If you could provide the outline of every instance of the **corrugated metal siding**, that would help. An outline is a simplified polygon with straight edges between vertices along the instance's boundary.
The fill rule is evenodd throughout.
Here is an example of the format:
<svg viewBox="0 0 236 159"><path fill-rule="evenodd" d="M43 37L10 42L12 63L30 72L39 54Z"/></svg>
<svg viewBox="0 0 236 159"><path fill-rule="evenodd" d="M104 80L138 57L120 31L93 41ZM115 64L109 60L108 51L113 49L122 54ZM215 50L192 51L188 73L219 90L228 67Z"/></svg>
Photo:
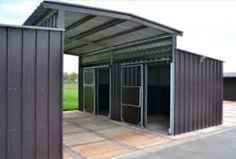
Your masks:
<svg viewBox="0 0 236 159"><path fill-rule="evenodd" d="M52 159L60 159L61 157L62 151L61 147L62 141L59 139L62 139L61 129L62 123L61 116L62 118L61 109L61 97L62 99L61 92L62 88L61 81L62 72L61 68L62 62L61 57L62 59L62 44L63 46L62 39L62 34L57 32L52 32L51 30L49 40L50 38L49 47L49 107L48 111L49 121L49 158Z"/></svg>
<svg viewBox="0 0 236 159"><path fill-rule="evenodd" d="M36 138L36 147L37 157L47 157L48 155L48 144L44 144L48 141L48 94L49 96L48 89L49 85L48 80L48 76L49 72L48 65L49 61L48 56L48 44L49 46L48 39L48 32L38 31L37 38L38 42L37 47L37 65L36 70L37 74L36 85L36 96L37 100L36 107L37 114L36 119L36 127L37 131ZM46 39L48 40L43 40ZM45 63L46 65L43 64Z"/></svg>
<svg viewBox="0 0 236 159"><path fill-rule="evenodd" d="M36 25L38 26L45 27L56 28L57 26L57 20L58 16L57 12L53 11L50 13L49 13L47 18L45 18L41 23L41 20L39 24Z"/></svg>
<svg viewBox="0 0 236 159"><path fill-rule="evenodd" d="M7 109L7 86L6 88L7 82L7 59L7 47L6 49L7 41L7 32L6 28L1 28L0 26L0 104L1 102L0 109L0 149L0 158L6 159L6 154L7 148L6 150L7 142L7 130L6 132L7 124L6 126L7 120L7 113L6 115Z"/></svg>
<svg viewBox="0 0 236 159"><path fill-rule="evenodd" d="M31 112L36 112L34 105L35 103L35 96L36 94L34 90L35 90L36 81L35 80L35 68L36 70L35 60L31 60L36 58L35 57L36 53L35 47L36 49L36 34L35 30L26 30L28 31L23 31L23 52L22 56L23 56L22 60L23 66L23 76L22 80L23 80L22 101L22 107L23 122L22 120L23 128L23 158L30 158L30 157L34 158L35 156L35 145L36 141L35 128L36 130L35 121L35 115Z"/></svg>
<svg viewBox="0 0 236 159"><path fill-rule="evenodd" d="M229 100L236 101L236 77L232 77L228 78L224 78L224 100Z"/></svg>
<svg viewBox="0 0 236 159"><path fill-rule="evenodd" d="M43 30L11 27L6 27L0 26L0 112L0 159L17 159L52 158L58 159L62 157L61 110L61 100L62 72L61 68L62 54L62 31Z"/></svg>
<svg viewBox="0 0 236 159"><path fill-rule="evenodd" d="M174 119L175 117L174 126L174 134L178 134L192 131L212 126L222 124L222 102L223 98L222 94L223 88L223 66L221 61L216 60L204 57L184 51L180 50L176 50L174 58L175 74L175 106Z"/></svg>

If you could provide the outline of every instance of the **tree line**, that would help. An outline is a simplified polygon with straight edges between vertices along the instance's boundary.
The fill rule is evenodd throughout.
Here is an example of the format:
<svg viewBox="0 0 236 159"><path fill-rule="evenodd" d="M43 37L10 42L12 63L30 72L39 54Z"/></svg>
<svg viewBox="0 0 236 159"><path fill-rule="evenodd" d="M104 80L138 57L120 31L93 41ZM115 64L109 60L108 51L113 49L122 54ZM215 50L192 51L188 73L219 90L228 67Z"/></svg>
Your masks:
<svg viewBox="0 0 236 159"><path fill-rule="evenodd" d="M66 73L68 72L64 73L64 83L77 83L78 79L78 74L74 72L70 73Z"/></svg>

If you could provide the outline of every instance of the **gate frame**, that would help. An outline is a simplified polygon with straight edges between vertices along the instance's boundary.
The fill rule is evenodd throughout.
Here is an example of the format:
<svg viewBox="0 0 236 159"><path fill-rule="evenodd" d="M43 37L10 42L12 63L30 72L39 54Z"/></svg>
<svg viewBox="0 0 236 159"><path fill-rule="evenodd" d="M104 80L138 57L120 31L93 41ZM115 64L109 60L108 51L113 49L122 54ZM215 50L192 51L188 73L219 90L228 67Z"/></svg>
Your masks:
<svg viewBox="0 0 236 159"><path fill-rule="evenodd" d="M121 122L125 123L122 117L122 84L123 80L122 75L122 67L129 67L142 65L141 75L141 80L142 88L141 86L142 92L142 103L143 107L141 111L142 124L141 126L142 128L146 128L147 124L147 95L148 68L148 64L151 63L157 63L166 60L160 59L162 60L157 59L150 61L133 62L129 63L125 63L121 64L121 71L120 69L121 75L121 109ZM170 68L170 106L169 104L170 110L170 115L168 133L172 135L173 135L174 131L174 91L174 87L173 87L175 84L174 64L173 60L171 63L169 59L166 59L167 62L169 62ZM175 51L174 48L173 51ZM129 124L131 123L126 123Z"/></svg>
<svg viewBox="0 0 236 159"><path fill-rule="evenodd" d="M83 111L86 112L87 112L85 106L85 87L88 86L93 86L94 88L93 94L94 96L93 108L93 112L91 113L95 114L96 104L96 72L95 68L83 68ZM92 84L85 84L85 70L89 70L89 71L93 72L93 79L94 79Z"/></svg>
<svg viewBox="0 0 236 159"><path fill-rule="evenodd" d="M110 96L111 92L111 83L112 85L111 76L111 69L110 65L97 65L99 66L87 67L82 68L83 78L82 86L83 88L83 111L86 112L85 109L84 104L85 100L85 96L84 91L85 91L84 86L84 70L94 70L94 79L95 79L93 84L94 84L95 89L94 94L95 99L94 102L94 109L93 113L94 115L98 115L97 112L97 105L98 107L97 103L98 99L97 100L98 93L97 78L98 80L97 75L97 69L104 68L110 69L109 70L109 113L107 117L110 119L111 119L111 94Z"/></svg>
<svg viewBox="0 0 236 159"><path fill-rule="evenodd" d="M139 119L141 119L138 125L138 126L143 127L144 127L144 117L143 119L144 112L143 114L144 110L144 100L145 102L144 97L144 64L123 64L125 65L121 65L120 74L121 72L121 88L120 86L121 92L120 90L121 94L121 99L120 97L121 105L120 109L121 113L120 111L121 116L120 116L122 124L123 123L130 124L132 123L127 123L123 118L123 109L122 94L123 80L123 76L122 71L124 68L133 67L140 67L140 77L141 75L140 80L141 80L140 82L139 101L139 107L136 108L139 108L140 106L140 112L141 118ZM134 125L136 124L131 124Z"/></svg>

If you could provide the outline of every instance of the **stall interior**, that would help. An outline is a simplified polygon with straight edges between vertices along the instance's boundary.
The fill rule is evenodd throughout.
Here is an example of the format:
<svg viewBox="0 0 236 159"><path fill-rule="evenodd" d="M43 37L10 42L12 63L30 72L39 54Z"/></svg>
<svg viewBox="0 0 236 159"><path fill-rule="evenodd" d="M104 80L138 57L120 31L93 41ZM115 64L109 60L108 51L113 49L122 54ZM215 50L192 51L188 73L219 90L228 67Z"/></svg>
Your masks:
<svg viewBox="0 0 236 159"><path fill-rule="evenodd" d="M150 64L152 65L148 65L148 71L147 76L148 80L147 85L147 120L146 127L151 130L168 132L170 115L170 65L168 64Z"/></svg>
<svg viewBox="0 0 236 159"><path fill-rule="evenodd" d="M109 116L109 68L99 68L101 69L97 69L97 107L96 112L98 115Z"/></svg>

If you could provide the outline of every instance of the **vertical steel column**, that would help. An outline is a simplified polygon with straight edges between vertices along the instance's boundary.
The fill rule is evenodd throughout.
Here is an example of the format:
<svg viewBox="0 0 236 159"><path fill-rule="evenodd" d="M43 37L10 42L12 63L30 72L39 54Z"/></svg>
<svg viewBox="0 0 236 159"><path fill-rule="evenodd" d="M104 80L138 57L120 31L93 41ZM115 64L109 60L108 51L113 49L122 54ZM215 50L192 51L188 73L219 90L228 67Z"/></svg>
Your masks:
<svg viewBox="0 0 236 159"><path fill-rule="evenodd" d="M60 65L61 72L60 87L61 87L60 92L60 105L61 107L60 116L61 127L60 130L61 128L60 133L60 139L61 139L60 143L61 141L60 145L61 143L60 157L63 157L63 107L64 95L63 97L64 93L64 75L63 77L64 73L64 32L62 32L61 35L61 52L60 57L61 55L60 59L61 57L61 67ZM55 18L55 15L54 16ZM55 21L54 22L55 24Z"/></svg>
<svg viewBox="0 0 236 159"><path fill-rule="evenodd" d="M147 115L148 117L147 111L148 101L147 103L148 99L148 64L144 64L144 117L143 121L144 120L143 124L145 124L142 126L147 127Z"/></svg>
<svg viewBox="0 0 236 159"><path fill-rule="evenodd" d="M122 87L124 82L123 79L124 79L123 76L123 69L121 66L120 73L121 80L120 93L120 121L123 122L124 122L123 115L123 111L122 100L123 102L122 93Z"/></svg>
<svg viewBox="0 0 236 159"><path fill-rule="evenodd" d="M140 123L141 125L139 126L144 127L144 112L145 104L144 106L145 98L144 99L145 95L144 93L145 87L145 82L144 84L145 80L144 81L145 77L145 73L144 72L145 64L143 64L140 66L141 72L141 82L140 95L141 109L140 107L141 111L140 109L141 115L141 123Z"/></svg>
<svg viewBox="0 0 236 159"><path fill-rule="evenodd" d="M112 54L110 61L109 72L109 111L108 118L111 119L111 115L112 111L111 108L112 110L112 99L113 101L112 94L112 89L115 89L113 88L112 87L112 80L113 82L112 77L112 69L114 62L113 55L113 51Z"/></svg>
<svg viewBox="0 0 236 159"><path fill-rule="evenodd" d="M173 36L172 41L172 61L170 69L170 121L169 125L170 125L169 129L169 133L173 135L174 133L174 129L175 115L174 117L175 111L175 56L176 40L176 36Z"/></svg>
<svg viewBox="0 0 236 159"><path fill-rule="evenodd" d="M79 78L77 79L79 79L78 86L79 84L78 89L79 89L78 93L79 101L78 99L79 109L81 111L83 111L83 70L80 64L81 64L81 59L82 58L78 57L79 64L78 65L78 69L79 75L78 73Z"/></svg>

